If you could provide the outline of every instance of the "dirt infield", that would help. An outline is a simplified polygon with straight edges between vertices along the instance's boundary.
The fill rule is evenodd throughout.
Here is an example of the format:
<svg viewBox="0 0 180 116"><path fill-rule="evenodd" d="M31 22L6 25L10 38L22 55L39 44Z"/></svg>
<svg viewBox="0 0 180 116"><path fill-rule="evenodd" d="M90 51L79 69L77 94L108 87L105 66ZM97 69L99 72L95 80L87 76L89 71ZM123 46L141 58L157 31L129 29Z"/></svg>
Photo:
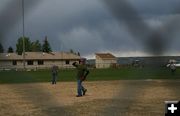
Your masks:
<svg viewBox="0 0 180 116"><path fill-rule="evenodd" d="M87 95L79 98L75 97L76 93L76 82L59 82L55 85L51 85L50 83L43 83L21 84L4 84L0 85L0 116L62 116L115 116L163 116L164 114L164 101L169 100L180 100L180 80L130 80L124 80L120 81L103 81L85 82L85 86L88 90Z"/></svg>

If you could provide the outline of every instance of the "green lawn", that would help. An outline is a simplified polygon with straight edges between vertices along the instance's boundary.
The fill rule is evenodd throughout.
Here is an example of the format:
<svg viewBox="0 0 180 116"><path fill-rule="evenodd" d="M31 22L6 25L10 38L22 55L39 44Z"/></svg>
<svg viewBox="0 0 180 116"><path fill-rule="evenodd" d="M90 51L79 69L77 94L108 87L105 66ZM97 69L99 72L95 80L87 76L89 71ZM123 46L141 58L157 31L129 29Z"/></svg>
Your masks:
<svg viewBox="0 0 180 116"><path fill-rule="evenodd" d="M137 80L144 79L180 79L180 69L177 69L174 75L172 75L169 69L165 68L122 68L118 69L92 69L91 68L90 73L87 78L88 81L105 80L127 80L131 79L134 80L139 79ZM51 81L51 72L48 70L44 70L42 71L32 71L28 72L6 71L1 71L0 74L0 83L22 83L41 82L47 82ZM58 76L58 81L75 81L76 71L77 70L60 70Z"/></svg>

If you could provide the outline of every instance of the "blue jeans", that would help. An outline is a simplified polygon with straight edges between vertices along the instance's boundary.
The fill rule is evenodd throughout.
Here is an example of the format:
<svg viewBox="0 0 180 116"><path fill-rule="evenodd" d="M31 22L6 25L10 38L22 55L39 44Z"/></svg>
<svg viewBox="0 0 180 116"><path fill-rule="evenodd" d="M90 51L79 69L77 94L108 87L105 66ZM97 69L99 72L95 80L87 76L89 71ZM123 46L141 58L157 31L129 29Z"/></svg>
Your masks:
<svg viewBox="0 0 180 116"><path fill-rule="evenodd" d="M86 89L82 86L82 81L81 80L77 80L77 91L78 95L82 96L82 92Z"/></svg>

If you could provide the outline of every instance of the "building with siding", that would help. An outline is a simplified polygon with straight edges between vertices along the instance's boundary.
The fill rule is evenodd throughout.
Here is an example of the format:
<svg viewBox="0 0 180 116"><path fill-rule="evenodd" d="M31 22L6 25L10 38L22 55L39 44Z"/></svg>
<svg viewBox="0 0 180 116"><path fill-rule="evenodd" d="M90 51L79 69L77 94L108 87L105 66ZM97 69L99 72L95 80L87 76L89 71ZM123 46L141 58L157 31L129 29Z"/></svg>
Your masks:
<svg viewBox="0 0 180 116"><path fill-rule="evenodd" d="M113 55L109 53L96 53L95 56L96 60L95 58L96 68L110 68L112 65L112 67L117 65L117 58Z"/></svg>
<svg viewBox="0 0 180 116"><path fill-rule="evenodd" d="M59 67L60 68L73 68L72 63L80 60L80 56L77 55L72 53L66 52L53 52L49 53L41 52L26 52L25 55L25 65L26 69L44 69L52 67L52 65L55 65ZM0 53L0 68L3 69L22 69L23 67L23 55L19 55L16 53Z"/></svg>

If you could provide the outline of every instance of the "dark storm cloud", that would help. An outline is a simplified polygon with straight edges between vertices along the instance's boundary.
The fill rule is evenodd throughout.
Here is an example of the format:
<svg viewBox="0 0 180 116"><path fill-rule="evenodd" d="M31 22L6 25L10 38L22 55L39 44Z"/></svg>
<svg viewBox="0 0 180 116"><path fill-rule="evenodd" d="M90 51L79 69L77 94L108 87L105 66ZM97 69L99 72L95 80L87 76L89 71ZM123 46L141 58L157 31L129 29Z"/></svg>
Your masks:
<svg viewBox="0 0 180 116"><path fill-rule="evenodd" d="M161 30L155 30L151 28L150 28L148 24L144 22L144 18L137 12L137 8L136 10L131 3L126 0L119 0L121 1L115 0L110 1L108 0L104 0L105 3L111 12L119 22L121 22L123 21L126 25L128 29L137 41L141 42L141 44L143 44L147 50L147 51L156 55L160 55L164 53L169 45L170 39L165 36L164 37L165 33L162 33ZM159 12L161 15L161 13L164 14L164 12ZM168 25L164 27L168 28ZM164 9L160 10L163 11L163 10ZM166 13L169 14L169 12ZM153 9L152 11L154 11ZM178 11L177 12L178 14Z"/></svg>
<svg viewBox="0 0 180 116"><path fill-rule="evenodd" d="M167 38L164 40L169 40L169 38L174 37L173 41L176 41L177 36L170 36L174 33L178 32L177 28L172 27L172 24L167 24L167 21L178 17L179 10L175 9L178 5L179 1L175 0L160 0L156 1L130 0L123 4L122 11L113 14L111 10L104 4L104 0L93 0L89 1L83 0L50 0L43 0L31 13L25 15L25 35L30 37L32 41L38 39L42 42L46 34L50 41L52 47L54 51L74 49L78 51L85 55L97 52L106 51L111 51L115 52L122 51L143 51L147 48L146 52L157 52L156 54L162 53L165 49L168 42L170 41L164 41L162 45L165 36ZM11 33L7 38L14 38L14 40L7 40L6 45L9 45L9 43L16 42L18 36L17 34L17 30L20 31L20 26L17 26ZM169 27L173 30L171 35L167 34ZM117 15L122 15L126 15L121 18L117 18ZM107 1L109 6L113 1ZM115 8L119 8L119 4L116 4ZM166 29L162 28L162 24L164 28ZM172 47L172 49L177 47Z"/></svg>
<svg viewBox="0 0 180 116"><path fill-rule="evenodd" d="M143 14L156 15L160 15L175 14L179 14L180 12L179 6L180 2L179 0L147 0L149 1L145 0L126 0L129 4L133 6L133 7L138 13ZM121 0L119 1L123 1L125 0Z"/></svg>
<svg viewBox="0 0 180 116"><path fill-rule="evenodd" d="M49 39L52 39L56 41L52 41L50 42L52 43L54 42L53 47L57 49L64 49L68 50L72 48L83 53L89 54L88 53L101 51L109 49L110 50L116 50L114 49L125 47L124 43L128 44L129 43L136 43L130 38L128 33L123 30L122 25L121 27L117 24L116 20L114 20L112 16L108 14L107 9L105 9L102 3L95 0L90 2L86 3L86 1L81 1L81 4L78 4L73 5L74 10L70 6L75 3L73 2L75 1L67 1L69 2L64 1L58 2L59 4L54 5L52 9L47 9L43 12L48 13L45 15L41 15L41 18L43 18L43 21L39 20L33 21L36 23L29 25L30 26L26 25L28 29L32 28L37 31L32 32L31 30L31 33L35 33L32 35L37 35L41 33L41 35L46 34L48 34ZM39 14L44 14L40 11L35 13L33 17L38 17ZM48 4L50 6L47 1L47 3L42 4L47 8ZM37 30L40 28L35 28L38 24L38 27L42 27L41 30ZM51 35L52 30L57 30ZM28 20L32 21L33 19L29 18ZM51 17L55 17L56 18L51 18Z"/></svg>
<svg viewBox="0 0 180 116"><path fill-rule="evenodd" d="M22 20L22 0L9 0L5 7L2 8L0 12L0 35L1 41L5 41L5 39L4 39L7 34L8 36L8 34L13 28L16 24ZM24 0L26 13L27 13L32 10L33 10L33 8L42 0Z"/></svg>

